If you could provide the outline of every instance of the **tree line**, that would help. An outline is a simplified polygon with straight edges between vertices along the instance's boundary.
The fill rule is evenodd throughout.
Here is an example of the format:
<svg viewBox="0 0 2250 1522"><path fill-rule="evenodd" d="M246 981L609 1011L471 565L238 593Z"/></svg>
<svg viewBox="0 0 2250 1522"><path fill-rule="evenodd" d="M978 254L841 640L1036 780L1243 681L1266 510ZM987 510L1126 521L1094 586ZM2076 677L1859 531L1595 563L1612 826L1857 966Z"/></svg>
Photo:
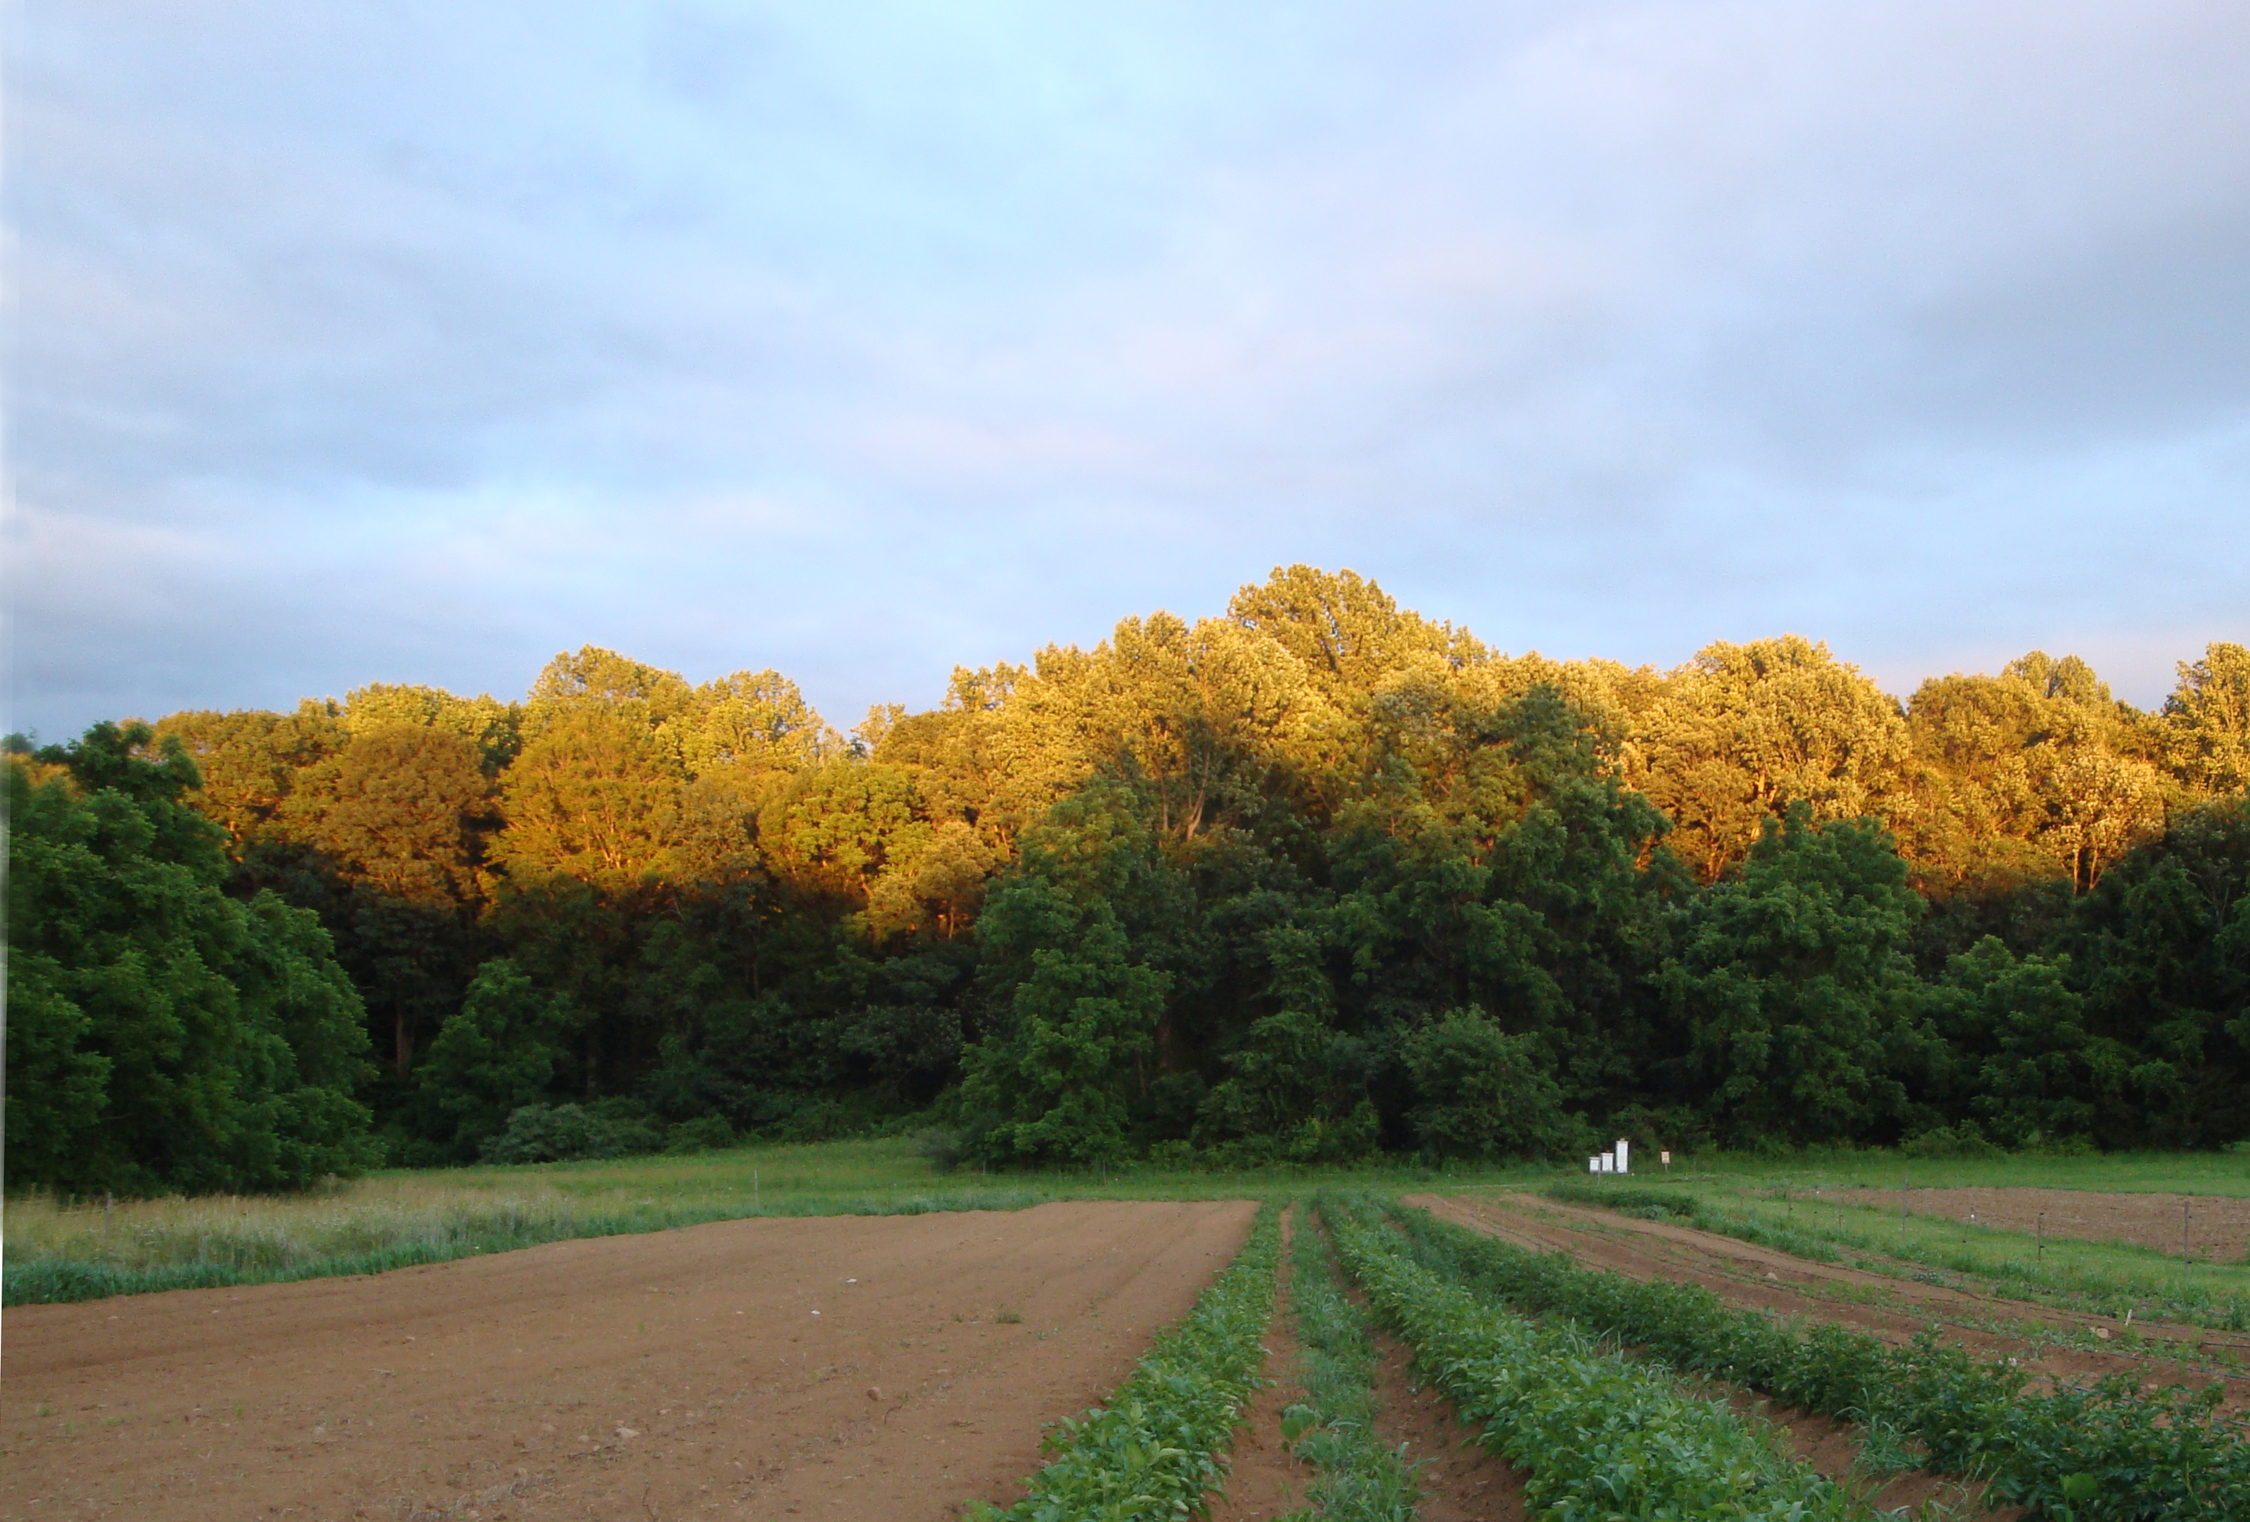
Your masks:
<svg viewBox="0 0 2250 1522"><path fill-rule="evenodd" d="M2153 713L2118 702L2082 660L2031 653L1994 675L1932 678L1902 704L1816 642L1714 644L1674 671L1506 654L1399 606L1368 580L1293 566L1241 591L1218 618L1130 617L1097 647L1049 646L1026 665L957 670L939 708L881 707L841 735L772 670L699 684L598 648L556 657L520 702L379 684L281 712L184 712L41 749L11 742L9 1187L272 1188L388 1160L416 1166L930 1125L946 1153L1000 1164L1576 1153L1617 1134L1676 1146L2205 1147L2250 1138L2250 650L2213 643Z"/></svg>

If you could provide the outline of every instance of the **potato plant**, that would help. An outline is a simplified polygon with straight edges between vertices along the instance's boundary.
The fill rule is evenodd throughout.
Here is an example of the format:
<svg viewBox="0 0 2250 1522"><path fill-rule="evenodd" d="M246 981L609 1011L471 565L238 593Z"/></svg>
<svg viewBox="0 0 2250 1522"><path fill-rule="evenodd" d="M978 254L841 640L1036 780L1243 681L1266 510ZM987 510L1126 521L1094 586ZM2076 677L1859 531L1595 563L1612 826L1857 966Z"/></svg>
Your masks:
<svg viewBox="0 0 2250 1522"><path fill-rule="evenodd" d="M2060 1522L2250 1518L2250 1427L2217 1411L2223 1388L2144 1390L2132 1375L2038 1392L2024 1371L2005 1361L1980 1359L1927 1333L1902 1348L1840 1325L1793 1323L1734 1306L1702 1286L1662 1281L1644 1282L1579 1264L1566 1254L1530 1252L1437 1219L1416 1208L1394 1211L1417 1261L1450 1281L1531 1315L1564 1317L1591 1335L1629 1346L1645 1357L1759 1390L1789 1404L1863 1423L1883 1422L1922 1448L1930 1469L1989 1479L1992 1497Z"/></svg>
<svg viewBox="0 0 2250 1522"><path fill-rule="evenodd" d="M1219 1488L1226 1470L1225 1453L1242 1407L1265 1382L1259 1373L1266 1355L1260 1339L1271 1319L1280 1252L1279 1209L1269 1202L1262 1210L1241 1253L1199 1298L1187 1317L1160 1335L1107 1405L1055 1424L1043 1444L1054 1459L1029 1481L1029 1494L1007 1510L972 1502L967 1514L979 1522L1161 1522L1200 1514L1206 1493Z"/></svg>
<svg viewBox="0 0 2250 1522"><path fill-rule="evenodd" d="M1447 1392L1465 1422L1483 1425L1482 1442L1527 1473L1524 1497L1535 1515L1557 1522L1855 1522L1875 1514L1828 1479L1784 1454L1719 1402L1689 1397L1669 1370L1603 1352L1576 1328L1542 1326L1420 1264L1373 1208L1330 1201L1322 1205L1342 1258L1380 1316L1413 1348L1419 1365Z"/></svg>

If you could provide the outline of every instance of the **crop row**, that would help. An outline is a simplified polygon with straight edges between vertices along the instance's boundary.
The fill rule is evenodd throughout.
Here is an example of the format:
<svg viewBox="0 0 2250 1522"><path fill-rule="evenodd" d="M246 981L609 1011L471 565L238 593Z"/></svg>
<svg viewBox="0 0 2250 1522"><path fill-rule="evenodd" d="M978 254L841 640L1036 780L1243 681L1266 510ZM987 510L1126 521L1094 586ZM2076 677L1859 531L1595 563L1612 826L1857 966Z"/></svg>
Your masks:
<svg viewBox="0 0 2250 1522"><path fill-rule="evenodd" d="M1793 1405L1864 1423L1885 1424L1924 1449L1931 1469L1987 1479L1993 1498L2061 1522L2250 1518L2250 1428L2217 1410L2224 1388L2144 1390L2130 1374L2038 1392L2024 1371L2003 1360L1983 1361L1926 1333L1903 1348L1834 1324L1801 1325L1730 1305L1706 1287L1663 1281L1644 1282L1578 1264L1564 1253L1534 1253L1435 1219L1422 1210L1395 1212L1418 1263L1484 1298L1532 1315L1564 1317L1594 1337L1611 1339L1672 1366L1749 1386Z"/></svg>
<svg viewBox="0 0 2250 1522"><path fill-rule="evenodd" d="M1271 1319L1280 1248L1278 1208L1270 1203L1263 1207L1245 1246L1180 1323L1161 1333L1108 1404L1054 1425L1043 1445L1055 1457L1029 1481L1029 1494L1004 1511L982 1503L971 1504L968 1515L982 1522L1148 1522L1194 1516L1225 1474L1224 1454L1241 1408L1263 1383L1259 1371L1266 1355L1259 1340Z"/></svg>
<svg viewBox="0 0 2250 1522"><path fill-rule="evenodd" d="M1297 1456L1318 1466L1318 1475L1310 1487L1310 1498L1327 1522L1414 1522L1419 1491L1412 1472L1399 1453L1385 1448L1376 1437L1374 1377L1378 1356L1361 1312L1347 1299L1322 1232L1308 1224L1295 1232L1291 1300L1307 1398L1284 1411L1281 1431Z"/></svg>
<svg viewBox="0 0 2250 1522"><path fill-rule="evenodd" d="M1558 1522L1664 1519L1668 1522L1832 1522L1873 1515L1831 1481L1780 1452L1768 1436L1747 1426L1718 1401L1691 1398L1665 1368L1605 1353L1576 1328L1546 1326L1513 1312L1420 1263L1371 1206L1330 1199L1321 1208L1347 1267L1365 1288L1379 1316L1407 1341L1424 1371L1447 1392L1464 1421L1484 1428L1483 1442L1526 1472L1525 1498L1534 1514Z"/></svg>
<svg viewBox="0 0 2250 1522"><path fill-rule="evenodd" d="M2137 1268L2092 1265L2073 1250L2117 1245L2048 1240L2043 1257L2026 1258L2008 1248L2004 1232L1927 1235L1941 1218L1914 1217L1910 1236L1903 1218L1881 1232L1827 1224L1821 1213L1780 1217L1758 1200L1735 1197L1728 1208L1674 1186L1659 1188L1605 1185L1566 1180L1543 1188L1548 1197L1650 1219L1682 1218L1703 1230L1778 1249L1799 1256L1899 1276L1907 1263L1973 1276L2002 1296L2052 1302L2058 1298L2104 1315L2123 1316L2133 1310L2212 1329L2250 1331L2250 1295L2181 1271L2179 1261L2159 1255Z"/></svg>

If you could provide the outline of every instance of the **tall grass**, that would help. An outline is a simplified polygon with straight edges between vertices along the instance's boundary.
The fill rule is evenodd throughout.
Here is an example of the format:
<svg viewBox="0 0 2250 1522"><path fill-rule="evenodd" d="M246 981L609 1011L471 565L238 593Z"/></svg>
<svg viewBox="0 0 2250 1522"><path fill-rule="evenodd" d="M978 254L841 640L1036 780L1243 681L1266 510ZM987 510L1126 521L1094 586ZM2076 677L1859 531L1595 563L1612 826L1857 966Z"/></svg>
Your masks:
<svg viewBox="0 0 2250 1522"><path fill-rule="evenodd" d="M573 1238L634 1233L754 1216L917 1213L936 1210L1015 1209L1064 1198L1279 1198L1314 1174L1301 1168L1222 1174L1146 1167L983 1175L972 1169L940 1173L904 1139L883 1139L773 1146L746 1146L709 1153L542 1165L389 1172L299 1196L66 1202L35 1196L8 1200L0 1224L6 1259L0 1304L70 1301L167 1289L226 1286L383 1271ZM1487 1169L1457 1173L1378 1165L1319 1177L1378 1187L1426 1187L1542 1176L1547 1170Z"/></svg>
<svg viewBox="0 0 2250 1522"><path fill-rule="evenodd" d="M1652 1216L1679 1215L1698 1227L1803 1257L1896 1276L1926 1268L1959 1275L1984 1292L2108 1317L2132 1312L2215 1329L2250 1330L2250 1264L2198 1261L2193 1265L2139 1244L2047 1237L2042 1244L2032 1233L1823 1199L1727 1187L1707 1177L1690 1185L1606 1184L1591 1180L1556 1183L1544 1191L1554 1197Z"/></svg>
<svg viewBox="0 0 2250 1522"><path fill-rule="evenodd" d="M372 1273L577 1238L639 1233L751 1216L922 1213L941 1210L1018 1209L1049 1197L1034 1191L999 1188L830 1196L804 1191L779 1191L773 1200L617 1199L575 1194L530 1180L514 1188L434 1188L410 1179L383 1178L308 1199L201 1198L68 1206L38 1199L11 1201L6 1210L6 1261L0 1299L7 1305L86 1300L163 1290L268 1283L337 1275Z"/></svg>
<svg viewBox="0 0 2250 1522"><path fill-rule="evenodd" d="M1415 1522L1420 1490L1413 1465L1399 1452L1384 1447L1374 1427L1378 1401L1374 1387L1379 1357L1360 1309L1347 1298L1321 1225L1302 1211L1294 1240L1291 1295L1307 1399L1284 1412L1283 1433L1298 1458L1312 1462L1320 1471L1309 1492L1318 1515L1339 1522ZM1310 1514L1293 1512L1284 1522L1294 1522Z"/></svg>
<svg viewBox="0 0 2250 1522"><path fill-rule="evenodd" d="M752 1145L704 1154L543 1165L387 1172L324 1191L289 1197L176 1199L102 1204L29 1197L7 1200L0 1225L6 1261L0 1301L9 1304L371 1272L585 1236L640 1232L749 1216L1014 1208L1063 1198L1276 1198L1318 1187L1443 1191L1477 1187L1527 1189L1585 1174L1561 1163L1432 1168L1392 1161L1345 1169L1281 1168L1228 1172L1132 1165L1114 1169L995 1174L939 1173L904 1140L895 1138L791 1145ZM1917 1186L1978 1184L2250 1194L2250 1156L2195 1155L1919 1160L1907 1165ZM1770 1231L1784 1228L1756 1198L1758 1188L1897 1182L1900 1163L1888 1153L1834 1153L1768 1160L1715 1155L1675 1160L1675 1177L1732 1196L1725 1202ZM2160 1268L2145 1288L2136 1268L2087 1262L2087 1274L2107 1272L2122 1291L2175 1299ZM2186 1300L2207 1298L2219 1269L2196 1267ZM2049 1241L2047 1260L2072 1251Z"/></svg>
<svg viewBox="0 0 2250 1522"><path fill-rule="evenodd" d="M1889 1150L1819 1149L1778 1157L1709 1153L1675 1157L1670 1176L1730 1184L1796 1187L1864 1187L1896 1191L1904 1180L1914 1188L1966 1187L2049 1188L2103 1192L2170 1193L2250 1197L2250 1154L2228 1151L2065 1155L2033 1152L1970 1157L1914 1158ZM1645 1152L1635 1152L1636 1175L1642 1182L1667 1176ZM1582 1161L1574 1176L1586 1177Z"/></svg>

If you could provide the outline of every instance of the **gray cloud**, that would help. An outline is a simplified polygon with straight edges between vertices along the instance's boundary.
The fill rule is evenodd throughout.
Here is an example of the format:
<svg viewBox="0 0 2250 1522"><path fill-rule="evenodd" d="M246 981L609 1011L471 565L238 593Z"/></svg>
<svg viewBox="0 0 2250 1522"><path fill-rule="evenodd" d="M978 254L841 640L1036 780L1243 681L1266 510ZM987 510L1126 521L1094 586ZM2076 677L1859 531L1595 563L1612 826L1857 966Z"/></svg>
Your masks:
<svg viewBox="0 0 2250 1522"><path fill-rule="evenodd" d="M840 721L876 700L933 701L951 662L1014 658L1158 605L1205 612L1277 561L1349 564L1506 647L1673 662L1707 639L1801 629L1904 688L1929 671L1989 666L2032 644L2084 652L2144 703L2210 638L2245 638L2250 535L2250 18L2226 3L1709 4L1059 12L478 6L171 5L24 6L9 81L12 721L59 735L112 712L278 703L384 678L517 692L552 650L591 639L694 672L780 664Z"/></svg>

